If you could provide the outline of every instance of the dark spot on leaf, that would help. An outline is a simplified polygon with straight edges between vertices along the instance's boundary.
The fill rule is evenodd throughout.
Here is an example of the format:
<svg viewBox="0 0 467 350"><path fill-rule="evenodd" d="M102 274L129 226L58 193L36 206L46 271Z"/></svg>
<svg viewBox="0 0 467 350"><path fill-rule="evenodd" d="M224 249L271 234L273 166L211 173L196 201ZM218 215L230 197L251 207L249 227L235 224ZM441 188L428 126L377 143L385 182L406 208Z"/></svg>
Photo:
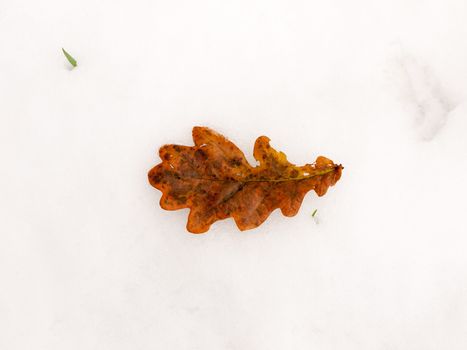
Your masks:
<svg viewBox="0 0 467 350"><path fill-rule="evenodd" d="M206 152L201 149L197 149L195 152L195 158L199 161L204 161L207 159L207 155Z"/></svg>
<svg viewBox="0 0 467 350"><path fill-rule="evenodd" d="M242 163L242 159L240 158L232 158L228 160L229 164L229 165L233 167L237 167L241 165Z"/></svg>

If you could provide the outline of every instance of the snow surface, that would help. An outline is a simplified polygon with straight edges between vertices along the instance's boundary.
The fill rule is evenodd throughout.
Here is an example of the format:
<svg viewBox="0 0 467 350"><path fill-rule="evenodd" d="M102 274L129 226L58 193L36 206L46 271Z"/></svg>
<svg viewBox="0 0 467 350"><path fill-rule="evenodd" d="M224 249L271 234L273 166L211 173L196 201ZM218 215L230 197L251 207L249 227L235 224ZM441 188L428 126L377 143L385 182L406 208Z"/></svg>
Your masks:
<svg viewBox="0 0 467 350"><path fill-rule="evenodd" d="M174 349L424 349L467 349L467 229L466 225L467 165L467 6L466 0L309 1L273 0L123 1L4 0L0 1L0 349ZM190 235L185 230L187 211L166 212L158 207L160 193L147 184L147 171L158 162L157 148L166 143L192 144L191 128L196 125L209 126L230 137L251 159L255 137L265 135L296 164L309 163L322 154L346 166L341 181L322 198L308 194L297 217L285 218L277 211L258 229L239 233L231 219L216 223L206 235ZM71 70L61 51L62 46L78 60L78 68ZM310 215L317 208L316 221Z"/></svg>

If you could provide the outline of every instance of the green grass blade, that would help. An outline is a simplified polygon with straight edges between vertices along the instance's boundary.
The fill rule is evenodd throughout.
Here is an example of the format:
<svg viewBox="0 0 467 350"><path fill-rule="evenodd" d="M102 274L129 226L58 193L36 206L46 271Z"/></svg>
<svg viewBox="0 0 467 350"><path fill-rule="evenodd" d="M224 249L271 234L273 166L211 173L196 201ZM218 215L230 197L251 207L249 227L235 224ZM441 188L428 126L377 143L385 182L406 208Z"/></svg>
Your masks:
<svg viewBox="0 0 467 350"><path fill-rule="evenodd" d="M76 67L77 65L77 61L66 51L62 47L62 50L65 56L69 62L73 67Z"/></svg>

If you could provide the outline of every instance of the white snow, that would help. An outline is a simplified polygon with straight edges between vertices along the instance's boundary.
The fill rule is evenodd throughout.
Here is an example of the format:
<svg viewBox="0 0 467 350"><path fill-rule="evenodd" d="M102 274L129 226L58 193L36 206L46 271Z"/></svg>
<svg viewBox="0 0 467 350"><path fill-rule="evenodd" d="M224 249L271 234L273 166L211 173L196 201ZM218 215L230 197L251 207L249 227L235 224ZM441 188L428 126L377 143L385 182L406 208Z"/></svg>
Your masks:
<svg viewBox="0 0 467 350"><path fill-rule="evenodd" d="M2 0L0 10L0 349L171 349L360 349L437 349L464 350L467 346L467 241L466 208L467 186L467 4L464 0L310 1L281 0L117 1ZM216 223L206 235L190 235L185 230L187 211L163 211L159 206L160 193L147 183L147 171L158 162L157 149L165 143L192 144L191 128L196 125L210 126L234 141L254 164L252 150L256 136L265 135L296 164L311 163L321 154L345 165L342 180L323 197L308 194L297 217L285 218L277 211L258 229L239 233L231 219ZM60 48L64 47L79 63L71 70ZM317 208L316 221L310 214Z"/></svg>

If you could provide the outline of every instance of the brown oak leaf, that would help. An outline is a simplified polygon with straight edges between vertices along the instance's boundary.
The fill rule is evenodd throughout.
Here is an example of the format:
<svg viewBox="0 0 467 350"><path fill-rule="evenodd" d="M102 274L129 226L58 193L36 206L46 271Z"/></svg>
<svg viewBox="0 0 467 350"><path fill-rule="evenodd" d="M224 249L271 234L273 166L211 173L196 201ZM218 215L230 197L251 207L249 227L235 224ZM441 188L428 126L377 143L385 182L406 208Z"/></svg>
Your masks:
<svg viewBox="0 0 467 350"><path fill-rule="evenodd" d="M269 138L262 136L256 140L254 148L254 157L260 165L252 167L247 161L242 151L222 135L206 127L194 127L192 132L195 146L165 145L160 148L159 153L162 162L150 170L148 175L150 184L163 193L160 202L161 207L167 210L190 209L187 225L188 232L197 233L205 233L214 222L232 217L240 230L245 230L255 228L263 223L274 209L280 208L284 216L294 216L298 211L305 194L312 189L320 196L324 195L329 187L335 184L340 178L343 167L322 156L318 157L315 163L297 166L287 161L286 155L273 149L269 144Z"/></svg>

